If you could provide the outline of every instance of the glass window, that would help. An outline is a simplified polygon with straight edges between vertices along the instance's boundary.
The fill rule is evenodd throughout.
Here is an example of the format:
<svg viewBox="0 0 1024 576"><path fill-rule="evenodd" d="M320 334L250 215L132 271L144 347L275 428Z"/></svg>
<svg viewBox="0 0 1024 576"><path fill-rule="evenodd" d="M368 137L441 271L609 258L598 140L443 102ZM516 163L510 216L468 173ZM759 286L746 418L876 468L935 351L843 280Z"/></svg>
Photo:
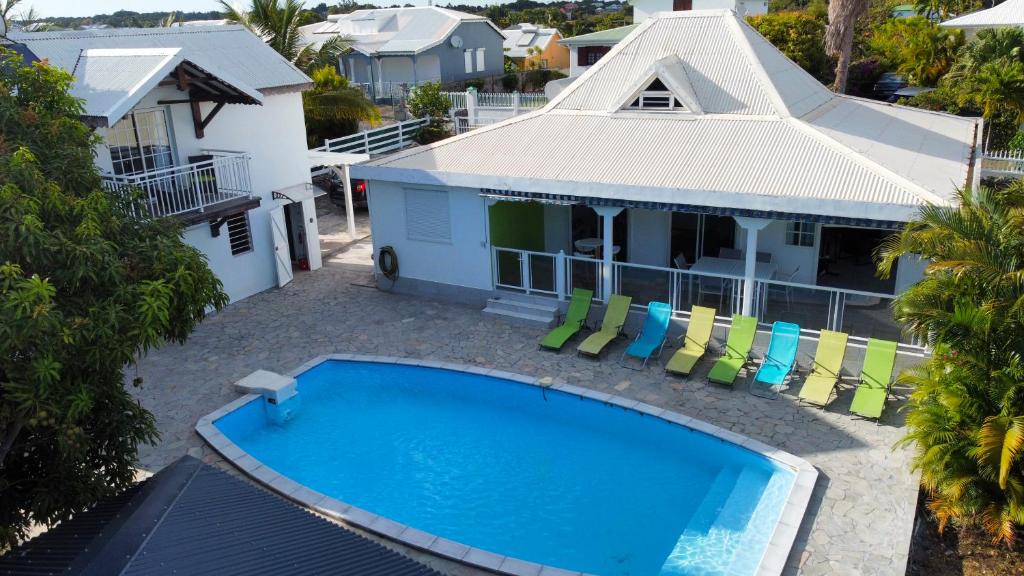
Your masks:
<svg viewBox="0 0 1024 576"><path fill-rule="evenodd" d="M107 146L111 156L114 173L120 175L131 175L174 166L173 153L165 108L143 110L136 110L129 113L108 130L106 137Z"/></svg>
<svg viewBox="0 0 1024 576"><path fill-rule="evenodd" d="M794 246L813 247L815 240L816 226L814 223L802 222L788 222L786 232L786 244Z"/></svg>

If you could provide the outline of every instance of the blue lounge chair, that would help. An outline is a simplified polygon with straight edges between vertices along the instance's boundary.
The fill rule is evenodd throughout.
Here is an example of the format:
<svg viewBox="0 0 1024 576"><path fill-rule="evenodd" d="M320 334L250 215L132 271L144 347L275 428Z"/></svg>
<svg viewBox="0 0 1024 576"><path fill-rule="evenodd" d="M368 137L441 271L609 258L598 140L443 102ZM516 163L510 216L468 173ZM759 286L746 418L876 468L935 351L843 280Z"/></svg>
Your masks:
<svg viewBox="0 0 1024 576"><path fill-rule="evenodd" d="M750 392L755 395L770 398L775 398L794 367L799 343L800 327L796 324L785 322L775 322L773 325L768 349L750 385ZM766 396L759 394L755 391L759 384L765 385L770 393Z"/></svg>
<svg viewBox="0 0 1024 576"><path fill-rule="evenodd" d="M619 363L624 367L639 370L639 368L634 368L626 363L627 356L643 359L643 368L656 350L659 357L665 343L671 312L671 306L666 303L651 301L648 306L648 313L641 331L636 338L623 353Z"/></svg>

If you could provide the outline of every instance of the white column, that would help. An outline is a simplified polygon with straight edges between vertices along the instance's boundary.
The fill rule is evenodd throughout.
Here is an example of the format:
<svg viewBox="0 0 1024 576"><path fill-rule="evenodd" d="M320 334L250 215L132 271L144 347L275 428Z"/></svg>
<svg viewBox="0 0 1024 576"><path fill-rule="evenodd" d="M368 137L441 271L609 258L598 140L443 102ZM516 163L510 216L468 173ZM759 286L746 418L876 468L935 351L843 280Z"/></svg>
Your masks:
<svg viewBox="0 0 1024 576"><path fill-rule="evenodd" d="M612 252L613 248L613 227L614 217L622 211L622 207L599 207L593 208L602 219L603 227L603 238L602 257L603 261L602 280L602 294L606 302L609 301L612 291L612 277L613 269L612 260L613 256Z"/></svg>
<svg viewBox="0 0 1024 576"><path fill-rule="evenodd" d="M520 94L517 90L513 92L513 110L512 112L513 116L518 116L520 113Z"/></svg>
<svg viewBox="0 0 1024 576"><path fill-rule="evenodd" d="M356 234L353 201L353 195L351 185L350 166L347 164L342 164L342 176L345 202L346 214L347 232L352 242L356 239Z"/></svg>
<svg viewBox="0 0 1024 576"><path fill-rule="evenodd" d="M746 237L744 284L742 306L742 314L747 315L752 314L754 296L756 264L756 255L758 243L758 232L769 224L771 220L745 217L734 217L735 221L744 229Z"/></svg>
<svg viewBox="0 0 1024 576"><path fill-rule="evenodd" d="M470 126L474 126L477 122L477 90L471 86L467 88L466 95L467 122Z"/></svg>
<svg viewBox="0 0 1024 576"><path fill-rule="evenodd" d="M559 251L555 258L555 281L558 298L561 302L565 300L567 290L566 285L566 256L564 250L559 250Z"/></svg>

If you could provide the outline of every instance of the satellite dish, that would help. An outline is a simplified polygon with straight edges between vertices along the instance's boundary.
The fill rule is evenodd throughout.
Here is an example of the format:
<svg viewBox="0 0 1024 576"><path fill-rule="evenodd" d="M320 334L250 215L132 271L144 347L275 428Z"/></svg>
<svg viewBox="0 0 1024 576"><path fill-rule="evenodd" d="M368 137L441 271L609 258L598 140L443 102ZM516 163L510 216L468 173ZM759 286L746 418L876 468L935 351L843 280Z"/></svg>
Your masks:
<svg viewBox="0 0 1024 576"><path fill-rule="evenodd" d="M453 35L450 39L450 44L455 48L461 48L463 45L463 39L457 35Z"/></svg>

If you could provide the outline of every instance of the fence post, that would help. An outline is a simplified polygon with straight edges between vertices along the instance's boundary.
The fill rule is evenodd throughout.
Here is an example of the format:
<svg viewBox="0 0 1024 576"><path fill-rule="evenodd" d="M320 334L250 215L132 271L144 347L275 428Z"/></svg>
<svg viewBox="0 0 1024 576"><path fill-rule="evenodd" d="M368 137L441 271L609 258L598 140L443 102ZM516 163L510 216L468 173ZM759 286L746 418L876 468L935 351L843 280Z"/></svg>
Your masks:
<svg viewBox="0 0 1024 576"><path fill-rule="evenodd" d="M476 115L477 113L477 93L474 87L470 86L466 92L467 123L472 125L477 123Z"/></svg>
<svg viewBox="0 0 1024 576"><path fill-rule="evenodd" d="M555 285L559 301L564 301L566 296L566 276L565 272L566 264L566 256L563 249L559 251L555 258Z"/></svg>
<svg viewBox="0 0 1024 576"><path fill-rule="evenodd" d="M518 116L520 113L520 94L517 90L512 93L512 110L513 116Z"/></svg>
<svg viewBox="0 0 1024 576"><path fill-rule="evenodd" d="M364 148L364 153L368 154L370 153L369 146L369 142L368 137L369 131L365 131L361 134L363 134Z"/></svg>
<svg viewBox="0 0 1024 576"><path fill-rule="evenodd" d="M398 125L398 146L400 147L404 144L404 140L403 127L404 122L399 122Z"/></svg>
<svg viewBox="0 0 1024 576"><path fill-rule="evenodd" d="M532 283L529 276L529 254L524 251L519 251L521 281L521 285L525 291L529 294Z"/></svg>

